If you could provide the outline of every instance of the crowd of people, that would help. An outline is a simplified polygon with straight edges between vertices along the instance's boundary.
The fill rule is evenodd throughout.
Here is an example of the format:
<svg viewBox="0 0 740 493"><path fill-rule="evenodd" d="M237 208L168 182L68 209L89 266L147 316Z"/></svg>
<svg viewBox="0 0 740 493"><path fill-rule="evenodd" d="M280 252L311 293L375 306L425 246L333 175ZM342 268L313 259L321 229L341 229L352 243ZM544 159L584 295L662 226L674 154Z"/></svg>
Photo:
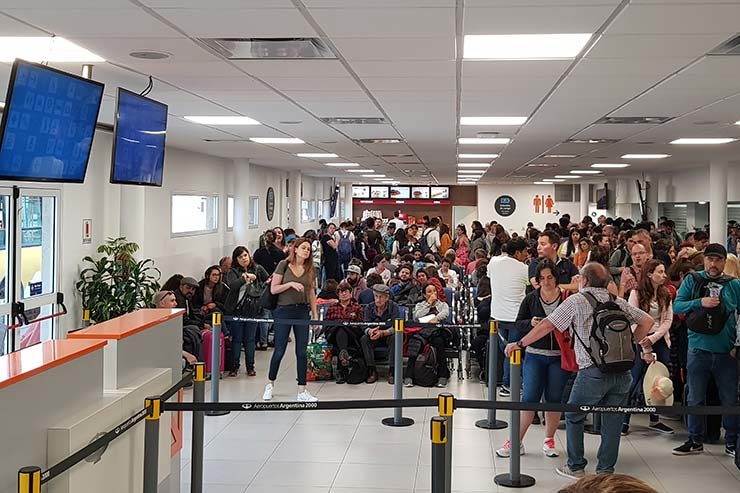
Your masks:
<svg viewBox="0 0 740 493"><path fill-rule="evenodd" d="M277 228L262 233L259 248L252 254L244 245L206 270L202 280L177 275L170 278L153 300L157 306L184 308L183 354L187 361L208 359L211 329L207 318L214 310L237 317L274 319L274 323L225 322L226 373L237 378L243 349L247 377L256 377L255 350L267 350L269 329L275 334L263 399L272 399L276 377L293 331L299 401L316 401L306 388L307 348L311 334L309 320L327 320L367 322L363 325L327 325L321 330L336 356L336 384L377 383L381 358L386 354L393 369L394 345L392 321L399 318L426 324L406 336L403 384L445 387L450 376L444 350L460 345L461 332L435 323L452 321L449 294L471 285L480 326L469 347L484 383L487 371L494 371L501 396L511 395L508 355L515 350L522 351L523 402L569 403L583 405L673 404L674 399L692 407L706 403L737 406L740 287L737 253L740 243L740 225L730 222L725 243L710 243L706 229L679 235L672 220L662 218L656 223L588 216L575 223L567 214L539 230L530 222L522 233L510 233L499 223L459 225L452 230L440 217L425 217L421 224L404 224L398 211L388 223L372 217L362 222L325 223L299 237L294 230ZM618 456L620 437L631 432L629 415L605 413L593 425L602 435L596 472L613 473ZM568 463L556 470L571 479L584 477L584 413L566 413ZM688 416L688 441L673 450L674 455L701 454L708 430L704 417ZM553 436L562 417L558 411L544 415L545 433L542 452L551 458L559 455ZM501 368L487 368L489 320L497 321L502 342L499 346ZM734 456L738 438L738 416L723 416L726 454ZM658 414L649 416L649 430L663 435L675 432ZM500 458L525 453L524 439L516 453L508 441L495 451ZM539 415L523 411L520 430L521 439ZM275 308L265 309L265 299L271 298ZM395 374L387 372L387 382L394 383Z"/></svg>

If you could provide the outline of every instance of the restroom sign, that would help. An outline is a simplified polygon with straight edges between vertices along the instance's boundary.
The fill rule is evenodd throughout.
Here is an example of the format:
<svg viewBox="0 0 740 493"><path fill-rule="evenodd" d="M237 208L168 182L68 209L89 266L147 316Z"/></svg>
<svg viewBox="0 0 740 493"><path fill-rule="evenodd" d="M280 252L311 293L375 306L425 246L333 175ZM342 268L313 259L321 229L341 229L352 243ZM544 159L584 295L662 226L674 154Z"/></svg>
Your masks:
<svg viewBox="0 0 740 493"><path fill-rule="evenodd" d="M92 244L92 219L83 219L83 227L82 244Z"/></svg>

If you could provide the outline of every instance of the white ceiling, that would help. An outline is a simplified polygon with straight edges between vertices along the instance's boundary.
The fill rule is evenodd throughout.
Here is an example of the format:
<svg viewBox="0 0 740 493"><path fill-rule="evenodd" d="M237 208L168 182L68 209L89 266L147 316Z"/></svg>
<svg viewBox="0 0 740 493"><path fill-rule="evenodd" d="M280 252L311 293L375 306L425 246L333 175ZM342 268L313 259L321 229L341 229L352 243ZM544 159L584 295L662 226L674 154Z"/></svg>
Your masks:
<svg viewBox="0 0 740 493"><path fill-rule="evenodd" d="M707 52L738 33L740 1L711 0L208 0L4 0L0 9L0 33L5 36L56 34L70 39L109 61L95 67L94 77L107 85L101 121L112 122L116 86L141 91L150 75L156 80L151 96L170 105L169 144L226 158L247 158L260 165L283 169L300 169L310 175L354 177L294 153L326 151L407 182L455 183L456 152L501 153L482 182L528 182L599 161L618 162L624 153L669 153L673 157L660 161L632 162L632 173L704 165L712 159L738 159L740 143L713 147L674 147L667 142L683 136L740 136L740 91L740 57L706 57ZM457 43L467 34L580 33L597 33L597 42L583 57L562 61L457 61ZM228 61L197 43L197 37L301 37L321 37L331 45L337 60L261 61ZM185 122L183 115L249 115L265 125L248 127L208 127ZM459 116L529 116L523 127L458 127ZM674 119L662 125L595 125L603 116L666 116ZM513 140L508 146L457 146L457 137L473 137L479 131L494 131ZM326 125L320 117L386 117L384 125ZM295 136L308 143L300 146L267 146L244 141L250 137ZM129 52L154 49L172 54L166 61L145 61L129 57ZM544 161L543 154L577 154L578 158L549 160L559 166L547 169L525 166ZM616 144L593 145L563 143L570 138L619 138ZM357 144L354 138L403 138L403 144ZM6 85L11 65L0 64L0 85ZM59 68L79 73L80 65L62 64Z"/></svg>

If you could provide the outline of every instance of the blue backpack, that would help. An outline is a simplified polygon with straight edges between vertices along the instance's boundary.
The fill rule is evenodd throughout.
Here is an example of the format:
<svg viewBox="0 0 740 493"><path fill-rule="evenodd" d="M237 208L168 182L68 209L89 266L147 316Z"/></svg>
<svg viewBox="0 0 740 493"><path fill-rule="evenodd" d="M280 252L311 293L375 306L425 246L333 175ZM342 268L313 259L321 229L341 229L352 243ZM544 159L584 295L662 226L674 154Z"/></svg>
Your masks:
<svg viewBox="0 0 740 493"><path fill-rule="evenodd" d="M345 263L349 262L352 258L352 243L349 237L351 233L347 233L343 234L340 230L339 234L340 238L337 249L338 255L338 259L341 263Z"/></svg>

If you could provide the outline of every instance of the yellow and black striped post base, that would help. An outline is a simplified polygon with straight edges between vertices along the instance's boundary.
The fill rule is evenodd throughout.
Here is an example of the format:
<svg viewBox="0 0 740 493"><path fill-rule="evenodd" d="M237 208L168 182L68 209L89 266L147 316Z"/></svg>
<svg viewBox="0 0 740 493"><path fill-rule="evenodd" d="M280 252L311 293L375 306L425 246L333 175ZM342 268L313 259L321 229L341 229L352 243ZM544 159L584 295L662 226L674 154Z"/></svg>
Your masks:
<svg viewBox="0 0 740 493"><path fill-rule="evenodd" d="M22 467L18 473L18 486L17 493L40 493L41 489L41 468L36 466Z"/></svg>

